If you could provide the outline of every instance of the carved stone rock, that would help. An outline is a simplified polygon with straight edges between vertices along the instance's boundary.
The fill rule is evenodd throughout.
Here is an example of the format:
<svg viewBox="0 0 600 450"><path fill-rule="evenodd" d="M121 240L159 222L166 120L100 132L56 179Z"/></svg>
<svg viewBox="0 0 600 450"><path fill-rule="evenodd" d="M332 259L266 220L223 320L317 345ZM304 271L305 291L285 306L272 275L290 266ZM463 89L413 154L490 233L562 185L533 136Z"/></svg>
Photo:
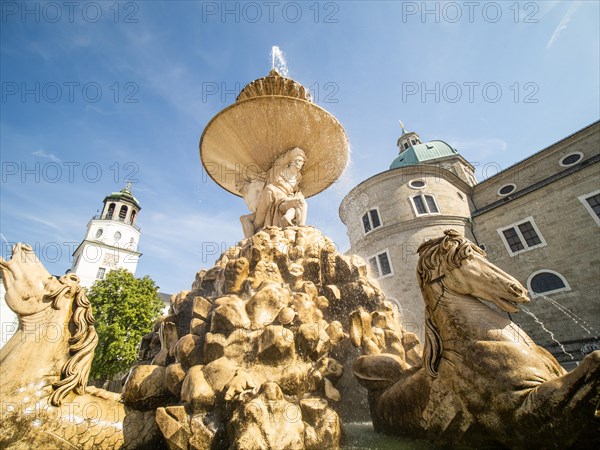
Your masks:
<svg viewBox="0 0 600 450"><path fill-rule="evenodd" d="M166 371L166 390L177 395L189 415L186 420L163 416L161 428L168 426L172 437L169 445L178 446L182 436L186 436L191 447L210 444L216 436L222 436L220 445L233 448L338 448L341 434L337 409L353 410L359 395L346 396L335 386L343 377L344 365L351 366L354 353L347 341L351 328L350 312L362 305L380 305L376 322L381 326L396 319L378 286L366 278L366 266L360 258L340 255L328 239L312 227L265 228L224 253L211 270L198 272L191 291L175 297L177 313L167 319L175 322L188 320L187 328L173 349L177 364L171 364ZM390 325L400 337L389 336L390 347L402 346L402 332ZM297 420L290 423L284 419L286 413L297 412ZM198 432L190 431L190 425L196 419ZM387 342L382 331L379 343ZM326 414L329 420L319 419L319 414ZM176 329L186 328L179 322ZM233 411L230 419L225 412Z"/></svg>

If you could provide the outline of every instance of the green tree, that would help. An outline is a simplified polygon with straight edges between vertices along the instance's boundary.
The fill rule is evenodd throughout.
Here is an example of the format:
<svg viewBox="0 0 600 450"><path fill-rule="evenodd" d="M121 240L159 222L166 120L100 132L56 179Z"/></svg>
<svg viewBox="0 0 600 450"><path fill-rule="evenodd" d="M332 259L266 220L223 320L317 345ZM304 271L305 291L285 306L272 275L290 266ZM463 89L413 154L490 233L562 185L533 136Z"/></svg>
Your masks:
<svg viewBox="0 0 600 450"><path fill-rule="evenodd" d="M136 359L138 346L143 335L151 331L155 321L160 315L163 307L163 303L158 296L158 288L153 280L147 276L136 279L127 269L116 269L108 272L105 279L96 281L88 292L88 297L92 305L96 322L95 326L99 339L91 369L90 379L111 379L116 375L127 370Z"/></svg>

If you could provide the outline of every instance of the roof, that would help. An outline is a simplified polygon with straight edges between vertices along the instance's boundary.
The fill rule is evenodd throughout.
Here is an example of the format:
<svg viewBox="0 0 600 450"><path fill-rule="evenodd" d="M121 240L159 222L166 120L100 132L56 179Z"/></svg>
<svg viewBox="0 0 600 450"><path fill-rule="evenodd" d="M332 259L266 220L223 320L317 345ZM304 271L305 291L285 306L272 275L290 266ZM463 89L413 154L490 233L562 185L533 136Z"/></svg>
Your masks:
<svg viewBox="0 0 600 450"><path fill-rule="evenodd" d="M496 177L500 177L508 171L533 158L538 155L543 153L555 146L565 142L574 137L578 135L584 131L588 130L600 124L600 119L580 129L557 141L536 152L525 158L509 166L503 170L485 179L477 184L480 185L486 183L491 183L496 181Z"/></svg>
<svg viewBox="0 0 600 450"><path fill-rule="evenodd" d="M422 143L412 146L399 154L394 160L390 166L390 169L394 169L418 164L425 161L436 159L444 157L457 155L458 151L445 142L439 140L435 140L430 142Z"/></svg>
<svg viewBox="0 0 600 450"><path fill-rule="evenodd" d="M158 295L163 302L164 303L167 305L171 304L170 303L170 299L172 294L170 294L162 292L158 292Z"/></svg>
<svg viewBox="0 0 600 450"><path fill-rule="evenodd" d="M127 187L118 192L113 192L106 197L104 201L111 200L124 200L134 204L139 210L141 207L138 200L133 196L131 192Z"/></svg>

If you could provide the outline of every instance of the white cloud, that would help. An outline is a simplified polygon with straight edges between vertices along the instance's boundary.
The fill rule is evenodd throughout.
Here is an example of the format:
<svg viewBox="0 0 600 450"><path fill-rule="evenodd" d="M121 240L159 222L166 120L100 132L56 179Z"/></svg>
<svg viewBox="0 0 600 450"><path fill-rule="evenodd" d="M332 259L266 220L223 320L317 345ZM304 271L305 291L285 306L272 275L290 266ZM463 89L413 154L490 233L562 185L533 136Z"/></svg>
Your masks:
<svg viewBox="0 0 600 450"><path fill-rule="evenodd" d="M576 11L580 5L581 1L574 1L571 5L565 14L562 18L559 24L554 31L548 42L546 46L547 49L552 47L553 45L558 39L563 30L567 28L569 22Z"/></svg>
<svg viewBox="0 0 600 450"><path fill-rule="evenodd" d="M49 159L54 162L61 162L61 161L56 155L47 152L42 149L39 150L34 152L33 151L32 155L35 156Z"/></svg>

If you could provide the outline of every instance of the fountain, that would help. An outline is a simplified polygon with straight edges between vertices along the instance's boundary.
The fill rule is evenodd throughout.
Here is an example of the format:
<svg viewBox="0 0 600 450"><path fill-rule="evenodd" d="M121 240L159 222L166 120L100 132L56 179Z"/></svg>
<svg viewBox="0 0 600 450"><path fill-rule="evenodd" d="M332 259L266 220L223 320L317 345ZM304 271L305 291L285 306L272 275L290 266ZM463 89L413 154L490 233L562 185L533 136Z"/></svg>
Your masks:
<svg viewBox="0 0 600 450"><path fill-rule="evenodd" d="M353 411L369 409L376 431L454 444L526 447L534 435L542 445L586 443L598 400L600 351L589 354L577 369L568 374L509 319L481 306L480 299L493 302L506 311L517 311L516 303L529 301L523 288L511 277L485 261L481 251L453 231L422 245L418 270L427 310L427 334L423 348L416 335L401 328L396 308L368 275L363 259L338 253L330 239L308 224L306 198L320 193L339 178L349 158L349 143L342 125L329 113L313 103L306 88L274 69L282 54L273 47L273 71L245 86L234 104L219 112L207 125L200 140L200 159L210 177L225 190L244 199L250 212L239 217L245 238L222 254L212 269L198 271L190 289L172 296L170 311L141 342L139 358L125 381L122 397L86 385L96 340L90 305L74 274L52 278L27 245L16 245L11 261L0 260L9 305L20 317L20 329L1 351L0 390L3 401L0 442L6 448L54 447L61 448L280 449L337 449L342 445L342 421ZM61 330L57 339L40 344L35 331L52 325ZM368 389L368 405L362 405L356 380ZM364 435L364 424L347 431Z"/></svg>
<svg viewBox="0 0 600 450"><path fill-rule="evenodd" d="M350 312L360 307L380 310L395 352L419 358L416 336L403 333L393 307L374 281L369 280L364 260L338 253L332 241L307 223L307 197L320 193L339 178L349 158L349 143L344 129L332 115L312 102L308 89L274 70L244 87L234 104L217 114L207 125L200 140L200 156L206 172L224 189L243 198L251 211L240 218L245 239L226 251L211 269L198 271L191 288L172 297L170 311L141 342L140 359L131 370L124 385L121 404L117 396L85 385L96 340L89 304L75 274L53 279L38 262L28 246L16 246L12 260L2 263L11 307L21 315L21 323L40 328L51 321L66 330L54 345L23 344L18 337L2 348L2 394L13 406L2 418L1 440L8 444L37 442L40 432L52 434L55 447L93 443L94 448L156 446L162 441L170 448L339 448L341 436L340 411L362 409L360 395L339 392L357 386L350 369L357 352L349 342ZM84 405L86 411L77 411L82 422L74 425L68 411L75 403ZM281 62L281 53L274 48L272 60ZM99 404L98 417L92 416L91 404ZM38 409L40 414L26 414L23 410ZM91 423L97 418L103 426Z"/></svg>

